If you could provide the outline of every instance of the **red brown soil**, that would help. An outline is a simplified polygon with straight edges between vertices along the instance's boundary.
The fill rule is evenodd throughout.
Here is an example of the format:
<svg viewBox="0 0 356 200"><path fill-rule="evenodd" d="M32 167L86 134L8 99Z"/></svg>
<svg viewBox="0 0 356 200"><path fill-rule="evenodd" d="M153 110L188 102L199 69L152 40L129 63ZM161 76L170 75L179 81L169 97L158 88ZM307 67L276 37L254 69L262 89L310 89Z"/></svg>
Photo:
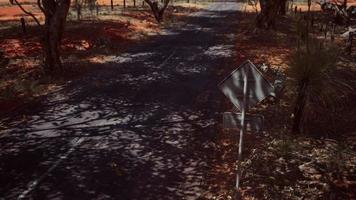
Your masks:
<svg viewBox="0 0 356 200"><path fill-rule="evenodd" d="M254 24L254 14L250 13L248 14L241 14L240 21L240 27L237 33L237 40L236 49L237 53L236 62L237 66L248 59L257 64L265 63L275 67L280 66L282 70L286 70L288 66L288 62L296 44L295 22L291 17L287 17L280 20L275 30L265 30L255 29ZM211 176L215 178L211 187L212 196L214 196L218 199L225 199L234 198L235 193L234 189L236 169L237 153L238 130L223 131L218 134L217 142L219 151L217 153L220 158L215 164ZM272 106L259 105L257 110L267 118L272 118L275 120L266 122L265 130L274 138L265 138L259 134L255 133L245 135L244 154L246 160L254 160L251 158L262 152L268 152L269 142L274 140L279 141L284 128L290 126L290 116L293 106L293 98L284 96L283 103L269 111L264 108ZM263 174L264 167L256 167L257 171L253 175L256 180L250 180L251 177L244 180L243 186L241 192L242 199L264 199L267 197L261 195L264 193L269 193L269 189L258 189L262 185L268 183L266 178L259 183L257 176ZM339 118L348 121L347 123L337 122L341 128L339 129L340 139L342 133L347 133L344 137L348 138L349 143L355 145L354 138L352 141L354 127L351 121L355 121L352 109L348 112L344 112L344 116ZM339 180L335 180L335 184L331 184L332 189L335 194L342 194L354 198L353 192L356 192L352 188L356 183L355 181L346 181ZM289 179L293 181L304 180L297 168L295 173L281 179ZM264 157L265 166L276 166L275 161L270 158ZM233 65L231 69L222 69L221 74L226 74L226 71L232 71L236 66ZM317 147L311 146L310 149L323 149L323 144ZM226 101L226 108L231 110L231 103ZM354 63L351 58L347 58L345 63ZM311 139L300 138L300 142L304 142ZM350 66L343 71L352 71ZM338 43L338 45L344 45L344 43ZM348 106L353 107L352 103ZM254 148L254 152L250 151ZM321 142L328 143L322 140Z"/></svg>
<svg viewBox="0 0 356 200"><path fill-rule="evenodd" d="M105 15L106 20L91 20L71 21L67 22L61 46L62 57L65 61L64 65L65 69L65 74L49 79L44 77L39 62L43 58L40 40L41 33L37 26L27 26L27 35L24 35L17 21L13 19L5 23L11 24L7 28L0 30L0 48L6 59L16 60L16 63L11 62L0 74L4 80L0 83L0 111L7 114L15 105L38 94L16 92L7 97L1 93L12 88L15 83L29 80L37 82L44 87L49 87L60 84L64 81L72 79L81 76L96 67L84 60L97 54L117 54L132 44L146 38L139 34L146 33L159 32L161 26L156 23L149 10L143 11L127 10L119 16L113 16L111 20L109 16ZM165 17L165 21L169 21L176 14L178 19L195 10L194 8L190 8L176 7L175 14L172 7L166 10ZM40 93L44 93L45 89L41 89ZM17 26L10 26L15 23Z"/></svg>
<svg viewBox="0 0 356 200"><path fill-rule="evenodd" d="M118 20L112 21L83 21L78 22L68 21L62 42L62 58L66 58L69 56L74 56L78 58L84 58L91 55L102 52L109 53L118 53L125 48L131 43L135 42L132 38L136 33L137 25ZM0 48L5 58L12 60L19 60L15 63L11 63L1 72L4 77L6 76L8 81L0 83L0 91L3 91L12 86L17 81L24 79L31 79L42 75L40 66L28 59L40 60L42 56L42 50L39 37L41 34L37 26L32 27L28 27L28 31L27 36L23 34L20 27L14 27L3 30L0 36ZM6 113L11 110L19 104L31 94L16 94L15 97L6 98L0 101L0 108L1 112ZM77 76L85 74L89 66L84 63L75 62L70 64L71 67L66 70L67 75L61 76L71 79ZM142 18L142 14L138 12L129 15L133 18ZM149 24L150 28L158 31L158 26L154 24ZM153 21L152 17L149 17L147 12L143 12L148 20ZM147 26L143 22L141 26ZM56 78L51 80L57 82ZM61 83L63 78L59 78ZM74 70L73 66L77 67Z"/></svg>

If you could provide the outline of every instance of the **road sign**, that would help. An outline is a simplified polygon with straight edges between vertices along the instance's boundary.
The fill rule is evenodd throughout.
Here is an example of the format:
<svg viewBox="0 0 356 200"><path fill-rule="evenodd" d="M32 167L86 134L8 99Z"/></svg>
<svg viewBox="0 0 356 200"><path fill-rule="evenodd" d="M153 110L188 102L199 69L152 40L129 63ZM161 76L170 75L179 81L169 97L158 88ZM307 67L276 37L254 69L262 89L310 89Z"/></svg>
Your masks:
<svg viewBox="0 0 356 200"><path fill-rule="evenodd" d="M262 131L263 127L264 117L263 115L260 115L246 114L245 121L246 130L250 131L254 131L258 132ZM241 113L229 112L225 112L223 115L223 127L227 129L232 129L241 128L241 121L242 115Z"/></svg>
<svg viewBox="0 0 356 200"><path fill-rule="evenodd" d="M264 99L274 91L273 87L262 75L262 74L251 61L248 60L245 62L236 69L218 85L222 91L235 106L241 110L243 106L243 98L245 94L247 96L246 109L247 109L256 105L256 104ZM246 94L243 93L244 81L244 77L247 77L247 89Z"/></svg>
<svg viewBox="0 0 356 200"><path fill-rule="evenodd" d="M239 120L240 122L240 132L238 152L238 159L240 163L242 160L242 156L243 136L246 129L246 124L248 124L248 120L245 120L246 112L249 108L255 106L259 102L266 98L269 95L274 92L274 88L262 75L262 74L251 61L247 60L235 70L218 85L222 91L236 107L240 109L241 111L240 117L237 117L238 120L232 121L236 118L234 116L224 115L224 117L230 118L226 121L230 120L231 124L225 124L227 125L237 126ZM239 167L236 179L236 189L239 190L240 176L241 172Z"/></svg>

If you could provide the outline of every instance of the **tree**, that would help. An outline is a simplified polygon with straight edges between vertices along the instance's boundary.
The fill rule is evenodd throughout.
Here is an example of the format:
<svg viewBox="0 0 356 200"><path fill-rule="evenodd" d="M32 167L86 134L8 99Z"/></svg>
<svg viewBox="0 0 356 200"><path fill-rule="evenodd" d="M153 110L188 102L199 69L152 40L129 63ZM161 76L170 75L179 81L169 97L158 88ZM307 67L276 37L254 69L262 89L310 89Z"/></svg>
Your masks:
<svg viewBox="0 0 356 200"><path fill-rule="evenodd" d="M86 0L86 2L85 2L88 6L91 13L92 14L96 7L97 0Z"/></svg>
<svg viewBox="0 0 356 200"><path fill-rule="evenodd" d="M260 0L260 3L261 11L257 17L257 25L259 28L263 28L267 29L275 27L275 23L278 16L280 14L284 15L286 12L286 4L287 0Z"/></svg>
<svg viewBox="0 0 356 200"><path fill-rule="evenodd" d="M78 22L81 18L81 15L82 11L83 1L77 0L75 0L75 4L74 6L76 10L77 16L77 17Z"/></svg>
<svg viewBox="0 0 356 200"><path fill-rule="evenodd" d="M323 11L327 12L328 13L333 16L334 23L339 24L344 24L348 25L350 22L350 17L347 11L347 0L335 0L333 1L320 4Z"/></svg>
<svg viewBox="0 0 356 200"><path fill-rule="evenodd" d="M289 1L285 0L281 0L279 3L279 14L282 15L286 15L287 11L287 2Z"/></svg>
<svg viewBox="0 0 356 200"><path fill-rule="evenodd" d="M333 0L332 2L339 6L340 6L340 8L346 9L347 7L347 0Z"/></svg>
<svg viewBox="0 0 356 200"><path fill-rule="evenodd" d="M145 0L145 1L150 7L157 22L160 23L163 19L163 15L166 8L167 8L170 1L171 0L165 0L163 1L163 5L160 6L157 0Z"/></svg>
<svg viewBox="0 0 356 200"><path fill-rule="evenodd" d="M40 27L42 35L41 40L44 52L44 57L45 61L44 64L44 68L46 72L52 72L57 69L62 70L62 64L60 58L60 45L62 38L63 33L66 20L70 6L70 0L37 0L37 5L45 17L44 24L41 24L39 20L30 12L24 9L22 5L16 0L10 0L10 3L18 6L23 12L32 17L39 27Z"/></svg>
<svg viewBox="0 0 356 200"><path fill-rule="evenodd" d="M342 5L344 8L345 10L347 7L347 0L344 0Z"/></svg>

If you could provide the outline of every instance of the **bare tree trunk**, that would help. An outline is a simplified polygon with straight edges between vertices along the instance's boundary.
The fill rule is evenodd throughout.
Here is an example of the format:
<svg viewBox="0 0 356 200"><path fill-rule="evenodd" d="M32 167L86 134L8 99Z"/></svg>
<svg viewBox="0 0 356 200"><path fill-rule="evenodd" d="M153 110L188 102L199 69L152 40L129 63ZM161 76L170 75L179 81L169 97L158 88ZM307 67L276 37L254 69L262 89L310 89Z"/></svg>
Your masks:
<svg viewBox="0 0 356 200"><path fill-rule="evenodd" d="M287 11L287 0L280 0L279 5L279 14L282 15L286 15Z"/></svg>
<svg viewBox="0 0 356 200"><path fill-rule="evenodd" d="M345 10L347 7L347 0L344 0L342 6Z"/></svg>
<svg viewBox="0 0 356 200"><path fill-rule="evenodd" d="M278 12L280 11L279 5L279 1L281 0L276 1L274 0L260 0L260 3L261 11L257 17L257 27L267 29L275 27L275 25L276 17L278 16Z"/></svg>
<svg viewBox="0 0 356 200"><path fill-rule="evenodd" d="M52 1L47 1L47 3L43 5L46 11L45 16L44 33L43 44L45 56L45 70L52 71L57 69L62 70L62 64L60 58L60 45L62 38L65 23L68 12L70 5L70 0L58 0L56 2Z"/></svg>
<svg viewBox="0 0 356 200"><path fill-rule="evenodd" d="M65 24L68 13L70 6L71 0L37 0L37 5L44 15L45 19L44 25L42 25L35 15L27 10L16 0L10 0L10 4L15 4L26 14L32 17L41 29L42 33L42 38L41 42L43 47L45 64L44 65L44 70L47 72L51 72L56 69L62 70L62 66L60 58L60 46Z"/></svg>
<svg viewBox="0 0 356 200"><path fill-rule="evenodd" d="M157 22L159 23L163 20L163 16L164 12L168 5L170 0L164 0L164 5L163 3L162 9L161 7L160 9L157 1L145 0L146 3L149 4L150 7Z"/></svg>
<svg viewBox="0 0 356 200"><path fill-rule="evenodd" d="M257 27L267 29L276 27L275 26L276 20L279 14L280 15L285 15L287 10L287 0L260 0L260 3L261 11L257 17L256 19L257 25Z"/></svg>
<svg viewBox="0 0 356 200"><path fill-rule="evenodd" d="M77 14L77 20L79 21L81 17L81 6L79 2L79 0L75 0L75 6Z"/></svg>

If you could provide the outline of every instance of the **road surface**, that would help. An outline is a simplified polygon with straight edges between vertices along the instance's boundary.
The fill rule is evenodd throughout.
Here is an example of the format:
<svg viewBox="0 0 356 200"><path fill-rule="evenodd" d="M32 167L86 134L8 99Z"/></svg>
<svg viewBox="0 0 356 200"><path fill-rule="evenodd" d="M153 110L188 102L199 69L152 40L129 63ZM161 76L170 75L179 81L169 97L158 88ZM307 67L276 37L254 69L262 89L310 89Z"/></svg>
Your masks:
<svg viewBox="0 0 356 200"><path fill-rule="evenodd" d="M69 83L60 90L48 95L40 106L27 108L8 121L9 129L1 131L0 146L0 198L9 199L163 199L200 199L209 189L209 172L215 159L215 142L221 122L222 102L224 98L216 86L223 77L218 72L235 64L233 59L235 39L234 34L238 24L236 11L240 6L235 3L213 3L205 10L192 14L185 25L165 30L162 35L152 36L151 40L136 45L126 52L117 56L112 56L100 65L99 69L78 80Z"/></svg>

